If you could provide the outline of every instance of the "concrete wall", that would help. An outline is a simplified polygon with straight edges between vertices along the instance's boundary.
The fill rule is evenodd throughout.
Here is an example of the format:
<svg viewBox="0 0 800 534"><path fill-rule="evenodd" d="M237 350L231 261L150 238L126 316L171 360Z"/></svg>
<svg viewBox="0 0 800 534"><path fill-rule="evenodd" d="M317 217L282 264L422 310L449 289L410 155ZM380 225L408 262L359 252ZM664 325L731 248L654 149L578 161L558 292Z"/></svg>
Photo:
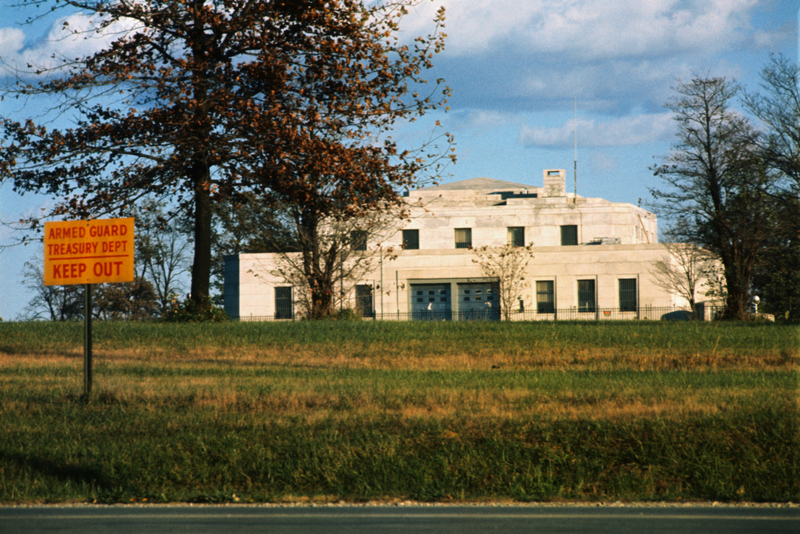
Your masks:
<svg viewBox="0 0 800 534"><path fill-rule="evenodd" d="M526 245L543 246L561 246L561 225L577 225L579 244L586 244L605 238L617 238L620 244L657 244L657 217L645 210L627 203L615 203L600 199L579 197L565 192L565 172L561 170L544 170L544 188L485 179L470 180L411 192L407 199L410 210L410 217L404 228L420 230L420 249L443 249L454 248L454 229L459 228L472 228L473 247L502 245L507 242L507 227L524 227ZM401 232L387 239L383 244L398 245L402 242ZM463 189L473 184L481 189Z"/></svg>
<svg viewBox="0 0 800 534"><path fill-rule="evenodd" d="M653 215L632 205L616 204L593 204L589 203L552 205L537 204L538 199L510 199L508 205L487 207L470 205L452 206L434 201L425 207L427 211L413 210L405 229L419 229L420 249L454 249L454 232L456 228L471 228L473 247L506 245L508 227L525 227L525 245L544 246L561 246L561 225L575 225L578 229L579 244L588 244L604 238L618 238L620 244L645 244L657 242L657 226ZM402 235L399 231L395 236L388 238L384 245L399 245L402 241Z"/></svg>
<svg viewBox="0 0 800 534"><path fill-rule="evenodd" d="M391 247L398 258L376 263L373 270L351 284L370 284L374 289L374 306L378 314L409 312L409 284L436 280L457 287L457 283L487 282L469 249L455 249L455 229L471 228L473 247L500 246L507 244L509 227L524 227L526 245L533 245L534 254L525 278L531 282L525 297L525 309L535 308L535 280L554 281L557 308L577 307L577 280L595 279L598 307L619 308L618 279L637 278L639 306L665 307L684 304L680 299L657 286L651 273L653 263L665 257L665 248L656 244L657 224L655 215L634 205L576 196L565 192L565 172L561 170L544 170L542 187L479 178L410 192L407 199L410 215L403 228L419 230L419 250L402 250L402 229L380 242L370 242L367 248L374 252ZM274 274L276 256L269 254L245 254L226 258L225 307L230 316L242 318L273 315L275 311L274 286L287 284ZM561 225L576 225L579 246L561 246ZM612 244L593 244L604 238Z"/></svg>
<svg viewBox="0 0 800 534"><path fill-rule="evenodd" d="M553 280L555 288L556 309L569 309L578 306L577 287L578 280L592 279L596 281L597 303L598 308L619 308L618 279L637 278L638 302L640 308L682 306L687 303L677 296L657 286L652 273L652 264L666 256L666 249L661 245L585 245L569 247L534 247L525 277L530 284L522 291L526 310L536 309L536 281ZM397 259L379 264L359 282L375 287L374 305L377 314L406 313L410 311L410 285L421 283L456 283L486 282L487 278L473 261L476 257L473 251L449 249L445 250L414 250L397 252ZM226 276L230 273L230 281L239 276L238 294L227 289L232 286L226 277L226 310L231 316L243 318L274 315L274 285L286 285L283 280L273 275L275 254L244 254L226 258Z"/></svg>

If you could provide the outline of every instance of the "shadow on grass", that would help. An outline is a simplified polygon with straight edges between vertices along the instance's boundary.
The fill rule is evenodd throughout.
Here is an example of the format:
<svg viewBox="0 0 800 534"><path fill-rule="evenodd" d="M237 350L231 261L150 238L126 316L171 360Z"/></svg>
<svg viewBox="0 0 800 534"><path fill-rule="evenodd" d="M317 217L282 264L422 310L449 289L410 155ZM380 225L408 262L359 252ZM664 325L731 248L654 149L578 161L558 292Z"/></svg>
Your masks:
<svg viewBox="0 0 800 534"><path fill-rule="evenodd" d="M14 452L8 452L0 451L0 464L26 472L40 475L46 478L56 479L59 483L71 483L78 487L83 486L94 491L104 493L112 493L120 488L114 488L110 481L104 476L102 470L86 465L65 463L54 459Z"/></svg>

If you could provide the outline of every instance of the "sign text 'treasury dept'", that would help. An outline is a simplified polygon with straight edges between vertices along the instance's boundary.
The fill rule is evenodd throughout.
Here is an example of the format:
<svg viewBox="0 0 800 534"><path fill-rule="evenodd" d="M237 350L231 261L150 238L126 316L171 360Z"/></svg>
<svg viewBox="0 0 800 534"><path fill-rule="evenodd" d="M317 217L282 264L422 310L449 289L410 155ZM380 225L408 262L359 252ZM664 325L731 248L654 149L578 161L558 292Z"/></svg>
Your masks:
<svg viewBox="0 0 800 534"><path fill-rule="evenodd" d="M88 284L114 282L131 282L134 278L133 260L134 256L134 218L129 218L54 222L45 224L44 241L45 264L44 273L45 285L59 285Z"/></svg>

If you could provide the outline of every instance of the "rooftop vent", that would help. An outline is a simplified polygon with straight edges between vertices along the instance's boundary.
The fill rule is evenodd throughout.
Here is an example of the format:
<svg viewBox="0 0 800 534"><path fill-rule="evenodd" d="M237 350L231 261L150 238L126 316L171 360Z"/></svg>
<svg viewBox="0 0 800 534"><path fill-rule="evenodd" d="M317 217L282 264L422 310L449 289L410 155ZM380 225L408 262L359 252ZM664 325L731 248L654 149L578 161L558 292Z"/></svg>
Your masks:
<svg viewBox="0 0 800 534"><path fill-rule="evenodd" d="M591 244L604 245L617 245L621 244L620 238L616 237L595 237L591 243Z"/></svg>

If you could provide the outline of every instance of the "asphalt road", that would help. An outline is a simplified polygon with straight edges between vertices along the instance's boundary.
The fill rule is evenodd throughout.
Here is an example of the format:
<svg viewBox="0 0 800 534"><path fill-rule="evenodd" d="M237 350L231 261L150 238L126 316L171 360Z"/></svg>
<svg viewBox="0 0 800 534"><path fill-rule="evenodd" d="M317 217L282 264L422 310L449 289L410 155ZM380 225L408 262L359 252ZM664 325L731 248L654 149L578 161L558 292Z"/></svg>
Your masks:
<svg viewBox="0 0 800 534"><path fill-rule="evenodd" d="M800 507L696 506L687 507L611 506L594 507L574 506L329 506L307 507L245 506L62 506L0 507L0 533L116 533L260 533L279 534L312 533L316 534L419 533L453 533L466 534L518 532L542 534L557 533L640 534L676 533L731 534L796 534L800 533Z"/></svg>

